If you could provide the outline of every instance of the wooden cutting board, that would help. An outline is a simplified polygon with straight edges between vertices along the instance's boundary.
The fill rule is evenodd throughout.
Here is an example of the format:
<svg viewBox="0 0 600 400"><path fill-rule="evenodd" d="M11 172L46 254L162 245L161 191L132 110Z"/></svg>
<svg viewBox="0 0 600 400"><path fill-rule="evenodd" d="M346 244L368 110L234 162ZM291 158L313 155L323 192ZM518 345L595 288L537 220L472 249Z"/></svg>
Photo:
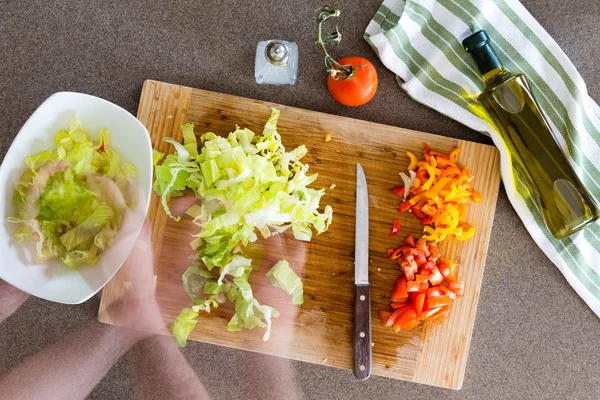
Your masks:
<svg viewBox="0 0 600 400"><path fill-rule="evenodd" d="M373 374L455 389L462 387L500 181L498 152L494 147L430 134L275 104L154 81L146 81L143 87L137 117L148 128L154 148L167 153L174 149L161 138L170 136L182 141L180 125L192 121L197 135L210 131L224 136L238 125L260 133L273 107L282 110L277 127L287 150L305 143L308 153L302 161L310 165L310 172L320 174L313 186L327 188L320 204L330 204L334 210L333 222L329 230L307 243L295 241L289 233L255 243L245 253L253 257L255 268L250 280L259 302L277 307L282 316L275 320L269 342L262 342L263 329L229 333L225 326L234 311L226 305L202 317L189 339L346 369L352 369L353 271L356 161L365 169L368 184L370 213L370 281L372 289L373 341ZM409 160L406 151L421 155L424 141L433 149L447 153L457 146L462 148L458 162L469 167L475 176L473 186L484 195L484 202L468 206L467 221L478 228L475 237L465 243L447 239L441 245L442 254L458 262L458 278L466 282L465 295L453 303L451 311L444 321L427 324L407 332L395 333L389 328L382 327L377 318L377 309L388 309L391 290L400 273L395 262L386 258L386 249L399 246L406 233L418 235L423 231L419 220L410 213L399 214L396 210L399 200L390 188L403 183L397 173L405 170ZM153 246L157 279L156 294L165 320L170 324L181 310L191 304L182 287L181 276L188 266L190 233L196 233L198 228L186 217L177 222L167 218L157 196L153 194L148 215L153 225ZM264 275L273 263L284 257L303 279L305 302L299 307L289 305L291 299L269 284ZM123 297L126 289L123 284L127 263L104 289L99 312L99 321L112 323L109 305ZM183 214L195 197L191 194L171 201L174 214ZM401 219L401 233L395 237L389 236L392 219ZM331 134L331 141L325 142L326 133Z"/></svg>

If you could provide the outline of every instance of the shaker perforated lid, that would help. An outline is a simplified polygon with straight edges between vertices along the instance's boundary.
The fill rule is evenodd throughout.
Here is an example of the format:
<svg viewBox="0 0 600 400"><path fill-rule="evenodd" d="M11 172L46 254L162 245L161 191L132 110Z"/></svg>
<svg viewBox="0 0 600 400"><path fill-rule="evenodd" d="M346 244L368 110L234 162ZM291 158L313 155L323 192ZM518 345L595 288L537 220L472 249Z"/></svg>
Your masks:
<svg viewBox="0 0 600 400"><path fill-rule="evenodd" d="M268 62L273 65L277 66L284 65L287 63L289 55L289 48L283 41L274 40L269 42L265 49L265 56Z"/></svg>

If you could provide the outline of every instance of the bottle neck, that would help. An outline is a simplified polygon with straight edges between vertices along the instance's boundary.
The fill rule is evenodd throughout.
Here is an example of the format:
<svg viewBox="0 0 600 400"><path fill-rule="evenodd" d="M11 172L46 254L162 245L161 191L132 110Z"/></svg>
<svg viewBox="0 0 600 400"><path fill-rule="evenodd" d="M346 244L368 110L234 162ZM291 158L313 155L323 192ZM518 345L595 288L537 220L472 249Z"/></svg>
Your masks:
<svg viewBox="0 0 600 400"><path fill-rule="evenodd" d="M494 76L495 75L503 70L506 70L494 50L489 43L484 43L477 47L472 49L469 51L477 65L478 69L480 73L486 81L486 77Z"/></svg>

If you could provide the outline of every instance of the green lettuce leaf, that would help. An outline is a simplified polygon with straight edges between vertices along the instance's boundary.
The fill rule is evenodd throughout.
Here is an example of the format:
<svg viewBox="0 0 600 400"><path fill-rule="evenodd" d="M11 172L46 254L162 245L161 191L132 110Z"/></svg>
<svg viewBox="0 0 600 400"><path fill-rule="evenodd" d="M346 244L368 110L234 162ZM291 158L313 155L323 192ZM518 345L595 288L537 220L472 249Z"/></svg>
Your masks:
<svg viewBox="0 0 600 400"><path fill-rule="evenodd" d="M303 304L303 283L291 268L286 260L280 260L267 272L266 276L274 287L279 287L287 293L292 295L292 304Z"/></svg>

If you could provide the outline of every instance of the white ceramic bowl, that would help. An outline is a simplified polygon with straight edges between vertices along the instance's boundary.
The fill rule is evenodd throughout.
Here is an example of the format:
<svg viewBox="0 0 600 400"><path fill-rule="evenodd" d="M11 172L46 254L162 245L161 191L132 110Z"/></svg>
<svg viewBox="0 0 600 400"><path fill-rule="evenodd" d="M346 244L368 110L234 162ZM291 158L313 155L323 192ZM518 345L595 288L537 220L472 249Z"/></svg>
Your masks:
<svg viewBox="0 0 600 400"><path fill-rule="evenodd" d="M84 94L68 92L59 92L49 97L33 114L21 129L7 153L0 168L0 278L12 285L37 297L65 304L78 304L84 302L100 290L119 269L130 252L140 231L148 208L152 182L152 149L149 135L145 127L130 113L118 106L100 98ZM50 148L55 148L54 137L59 130L67 128L77 113L91 140L98 140L100 127L110 131L113 148L120 153L122 162L129 162L137 168L138 174L136 178L140 197L130 225L125 229L120 230L115 239L115 244L103 252L95 266L84 265L75 271L68 268L57 258L42 264L34 264L33 259L35 242L18 243L12 234L18 226L7 221L7 217L16 215L16 208L12 202L15 185L25 170L24 158Z"/></svg>

